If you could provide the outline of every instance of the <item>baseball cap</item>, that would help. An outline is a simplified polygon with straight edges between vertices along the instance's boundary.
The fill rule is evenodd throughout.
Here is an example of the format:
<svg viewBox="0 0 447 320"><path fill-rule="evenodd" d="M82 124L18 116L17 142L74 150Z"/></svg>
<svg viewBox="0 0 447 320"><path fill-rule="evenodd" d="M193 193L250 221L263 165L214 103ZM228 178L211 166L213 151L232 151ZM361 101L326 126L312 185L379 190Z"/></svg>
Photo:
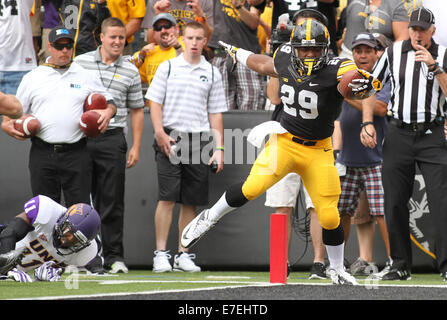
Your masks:
<svg viewBox="0 0 447 320"><path fill-rule="evenodd" d="M157 15L156 15L153 20L152 25L153 26L160 20L166 20L170 22L174 25L177 25L177 21L176 20L171 14L167 13L161 13Z"/></svg>
<svg viewBox="0 0 447 320"><path fill-rule="evenodd" d="M375 38L377 42L378 47L384 50L386 48L392 44L392 41L386 37L386 36L380 33L373 33L373 35Z"/></svg>
<svg viewBox="0 0 447 320"><path fill-rule="evenodd" d="M435 19L433 14L430 10L423 7L421 7L411 12L409 24L409 27L422 27L423 29L427 29L431 27L435 22Z"/></svg>
<svg viewBox="0 0 447 320"><path fill-rule="evenodd" d="M358 34L357 34L353 40L352 44L352 48L362 44L370 47L375 48L377 47L377 43L376 39L373 34L367 32L363 32Z"/></svg>
<svg viewBox="0 0 447 320"><path fill-rule="evenodd" d="M57 26L51 30L49 34L49 38L48 38L50 43L55 43L57 40L62 39L69 39L73 41L74 43L74 37L70 30L62 26Z"/></svg>

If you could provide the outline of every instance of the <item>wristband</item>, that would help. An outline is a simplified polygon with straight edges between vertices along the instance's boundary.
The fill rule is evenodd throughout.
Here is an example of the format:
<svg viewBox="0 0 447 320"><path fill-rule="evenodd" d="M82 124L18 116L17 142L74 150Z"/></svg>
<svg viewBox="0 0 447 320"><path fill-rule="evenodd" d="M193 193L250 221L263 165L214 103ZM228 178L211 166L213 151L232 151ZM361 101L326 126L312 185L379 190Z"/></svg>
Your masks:
<svg viewBox="0 0 447 320"><path fill-rule="evenodd" d="M216 147L216 150L220 150L223 151L226 149L222 146L218 147Z"/></svg>
<svg viewBox="0 0 447 320"><path fill-rule="evenodd" d="M434 73L433 71L433 75L437 76L438 75L444 72L445 71L441 68L438 68Z"/></svg>
<svg viewBox="0 0 447 320"><path fill-rule="evenodd" d="M238 48L236 52L236 57L237 61L241 63L246 67L247 65L247 60L250 55L254 54L253 52L240 48Z"/></svg>
<svg viewBox="0 0 447 320"><path fill-rule="evenodd" d="M196 22L203 23L207 20L206 19L203 15L203 17L196 17L195 20Z"/></svg>
<svg viewBox="0 0 447 320"><path fill-rule="evenodd" d="M431 72L433 72L439 65L438 61L437 63L436 61L435 63L428 65L428 70Z"/></svg>
<svg viewBox="0 0 447 320"><path fill-rule="evenodd" d="M360 127L362 128L368 125L372 125L375 124L371 121L369 121L361 123Z"/></svg>
<svg viewBox="0 0 447 320"><path fill-rule="evenodd" d="M239 6L235 6L235 9L239 10L240 8L241 10L242 5L240 4Z"/></svg>

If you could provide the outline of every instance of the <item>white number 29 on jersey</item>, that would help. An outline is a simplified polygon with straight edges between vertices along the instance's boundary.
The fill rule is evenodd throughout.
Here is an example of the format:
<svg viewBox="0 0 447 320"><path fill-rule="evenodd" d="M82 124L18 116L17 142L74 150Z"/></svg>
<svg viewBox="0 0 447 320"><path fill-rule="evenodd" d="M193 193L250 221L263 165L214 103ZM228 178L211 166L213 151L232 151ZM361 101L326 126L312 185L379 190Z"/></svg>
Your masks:
<svg viewBox="0 0 447 320"><path fill-rule="evenodd" d="M298 96L298 103L300 107L299 114L303 119L314 119L318 117L318 95L314 92L306 90L300 90ZM284 107L284 111L290 115L296 117L297 115L297 109L293 107L295 96L295 89L291 86L284 83L281 87L281 99L283 103Z"/></svg>

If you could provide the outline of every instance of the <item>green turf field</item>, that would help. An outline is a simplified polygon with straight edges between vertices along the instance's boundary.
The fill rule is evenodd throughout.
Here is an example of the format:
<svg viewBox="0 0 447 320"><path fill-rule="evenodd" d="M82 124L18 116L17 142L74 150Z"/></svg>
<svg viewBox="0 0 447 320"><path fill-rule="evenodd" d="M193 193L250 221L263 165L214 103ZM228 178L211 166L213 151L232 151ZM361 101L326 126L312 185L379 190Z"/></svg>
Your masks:
<svg viewBox="0 0 447 320"><path fill-rule="evenodd" d="M132 270L127 274L94 276L83 273L64 275L60 281L51 283L47 282L19 283L10 280L0 281L0 299L34 299L38 298L49 299L69 297L96 298L100 297L105 298L115 295L125 298L125 293L139 293L148 294L157 292L191 290L202 288L242 287L259 286L270 286L269 272L217 272L183 273L175 272L158 274L147 270ZM412 274L412 279L408 281L372 281L364 277L357 277L360 285L379 287L383 285L390 286L422 286L447 288L447 283L442 281L441 277L437 274ZM286 284L301 284L330 285L330 280L307 280L308 272L292 272Z"/></svg>

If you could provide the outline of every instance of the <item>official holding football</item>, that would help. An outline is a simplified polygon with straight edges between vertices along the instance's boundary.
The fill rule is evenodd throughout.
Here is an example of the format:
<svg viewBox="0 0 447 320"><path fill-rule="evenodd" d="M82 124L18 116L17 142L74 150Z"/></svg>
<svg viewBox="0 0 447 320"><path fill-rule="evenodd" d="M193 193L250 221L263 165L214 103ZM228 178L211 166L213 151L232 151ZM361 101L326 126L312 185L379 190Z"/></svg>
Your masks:
<svg viewBox="0 0 447 320"><path fill-rule="evenodd" d="M444 112L443 107L447 93L447 49L437 44L432 37L435 31L433 12L423 7L411 12L409 27L410 40L398 42L387 48L377 64L373 73L380 80L391 78L392 97L388 106L389 123L383 145L383 167L382 175L385 200L385 215L389 236L392 265L390 271L381 278L387 280L406 280L411 279L412 254L411 249L408 202L412 195L416 169L417 165L425 180L430 215L433 219L433 225L435 237L435 251L438 267L445 282L447 278L447 219L446 215L447 201L447 150L444 132ZM360 138L364 145L374 149L376 142L376 131L373 124L373 112L376 98L373 96L363 102L363 120Z"/></svg>
<svg viewBox="0 0 447 320"><path fill-rule="evenodd" d="M124 262L123 233L124 223L124 207L125 173L126 169L135 166L139 159L140 148L144 122L144 104L141 85L141 79L137 68L122 56L126 40L126 27L120 19L111 17L104 20L101 26L101 40L102 44L97 50L86 53L75 58L75 62L97 74L108 91L112 96L117 108L117 113L106 132L100 136L87 138L87 145L91 160L92 174L92 195L95 208L100 214L102 223L101 234L103 245L104 266L113 273L129 271ZM130 121L132 136L132 145L127 156L128 147L126 138L128 111L130 115Z"/></svg>
<svg viewBox="0 0 447 320"><path fill-rule="evenodd" d="M61 189L67 206L77 203L90 203L91 171L84 133L80 130L79 123L83 110L83 104L88 95L93 92L98 92L103 94L109 102L106 109L100 110L99 129L104 132L116 111L112 98L106 91L100 80L76 63L71 63L71 58L74 38L70 31L62 27L55 27L49 34L49 50L51 54L46 63L41 65L25 75L17 90L17 97L23 105L23 114L32 114L40 121L41 129L37 135L31 138L32 142L29 159L29 168L33 195L45 195L57 202L61 203ZM2 128L6 133L17 139L22 140L24 135L19 131L15 130L13 120L7 117L3 117Z"/></svg>

